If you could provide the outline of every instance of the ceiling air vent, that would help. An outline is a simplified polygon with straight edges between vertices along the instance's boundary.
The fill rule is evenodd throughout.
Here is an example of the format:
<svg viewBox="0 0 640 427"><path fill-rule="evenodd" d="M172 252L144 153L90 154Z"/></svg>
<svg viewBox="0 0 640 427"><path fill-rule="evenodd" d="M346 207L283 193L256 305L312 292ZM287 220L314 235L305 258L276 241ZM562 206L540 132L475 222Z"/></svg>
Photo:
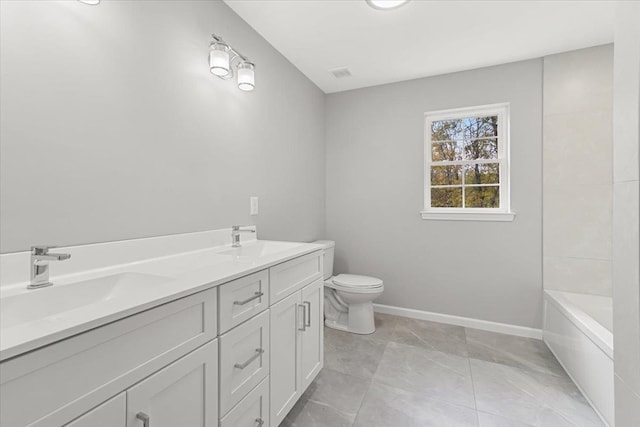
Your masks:
<svg viewBox="0 0 640 427"><path fill-rule="evenodd" d="M333 75L336 78L343 78L348 77L352 75L350 71L347 67L339 67L341 68L337 68L329 70Z"/></svg>

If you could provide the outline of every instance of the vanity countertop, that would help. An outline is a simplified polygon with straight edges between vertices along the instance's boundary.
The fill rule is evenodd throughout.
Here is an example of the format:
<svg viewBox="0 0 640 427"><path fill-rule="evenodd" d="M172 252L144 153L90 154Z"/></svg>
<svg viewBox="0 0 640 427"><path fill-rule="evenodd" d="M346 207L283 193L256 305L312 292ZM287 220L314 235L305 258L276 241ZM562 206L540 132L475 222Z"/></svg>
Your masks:
<svg viewBox="0 0 640 427"><path fill-rule="evenodd" d="M33 290L26 290L26 283L3 289L0 295L0 362L71 336L197 292L205 290L235 279L272 266L323 249L320 245L309 243L253 240L233 249L229 244L100 268L56 277L54 286ZM67 304L66 308L54 304Z"/></svg>

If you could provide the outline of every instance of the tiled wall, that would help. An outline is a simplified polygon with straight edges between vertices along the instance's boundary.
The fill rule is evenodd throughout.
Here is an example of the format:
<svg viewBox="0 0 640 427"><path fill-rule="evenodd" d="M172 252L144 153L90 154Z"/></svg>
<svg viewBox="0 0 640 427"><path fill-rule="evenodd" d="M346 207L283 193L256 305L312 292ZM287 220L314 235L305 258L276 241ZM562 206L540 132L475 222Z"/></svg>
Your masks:
<svg viewBox="0 0 640 427"><path fill-rule="evenodd" d="M546 289L612 296L612 113L613 91L613 45L606 45L545 57L544 62L543 116L543 282Z"/></svg>
<svg viewBox="0 0 640 427"><path fill-rule="evenodd" d="M637 18L640 14L640 2L619 2L616 14L615 52L614 165L613 204L614 215L613 224L613 274L614 290L613 308L616 427L637 427L640 423L640 218L640 33Z"/></svg>

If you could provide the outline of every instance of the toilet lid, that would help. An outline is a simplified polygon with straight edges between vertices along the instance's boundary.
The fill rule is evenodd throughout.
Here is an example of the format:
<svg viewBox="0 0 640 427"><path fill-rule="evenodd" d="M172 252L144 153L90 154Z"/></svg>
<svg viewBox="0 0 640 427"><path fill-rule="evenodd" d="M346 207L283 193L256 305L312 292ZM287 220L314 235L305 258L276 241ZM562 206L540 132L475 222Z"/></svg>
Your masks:
<svg viewBox="0 0 640 427"><path fill-rule="evenodd" d="M368 288L374 288L382 286L383 284L382 280L372 277L358 275L348 274L341 274L334 277L333 281L335 284L347 287Z"/></svg>

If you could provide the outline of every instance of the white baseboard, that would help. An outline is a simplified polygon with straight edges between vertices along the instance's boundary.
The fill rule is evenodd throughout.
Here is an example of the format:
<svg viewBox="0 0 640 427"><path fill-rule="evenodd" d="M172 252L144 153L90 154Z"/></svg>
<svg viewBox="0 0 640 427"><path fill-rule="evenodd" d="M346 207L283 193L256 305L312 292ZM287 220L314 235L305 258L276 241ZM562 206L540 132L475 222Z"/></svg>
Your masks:
<svg viewBox="0 0 640 427"><path fill-rule="evenodd" d="M508 324L489 321L452 315L424 311L379 304L373 304L375 312L394 315L416 319L425 320L454 325L495 332L505 334L529 338L542 339L542 330L538 329Z"/></svg>

